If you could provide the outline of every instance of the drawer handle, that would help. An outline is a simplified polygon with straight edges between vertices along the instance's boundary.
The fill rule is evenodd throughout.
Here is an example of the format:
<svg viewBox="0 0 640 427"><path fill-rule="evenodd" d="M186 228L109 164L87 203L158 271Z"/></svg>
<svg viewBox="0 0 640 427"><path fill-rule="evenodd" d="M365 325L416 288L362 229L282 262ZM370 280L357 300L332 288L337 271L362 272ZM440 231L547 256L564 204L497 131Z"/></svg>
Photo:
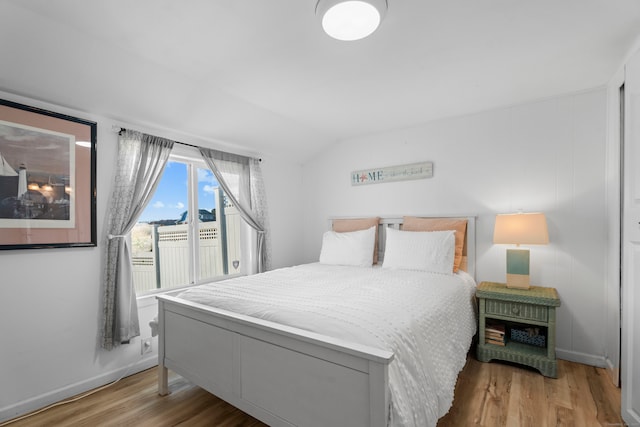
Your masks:
<svg viewBox="0 0 640 427"><path fill-rule="evenodd" d="M520 311L520 308L516 306L513 306L511 309L512 314L517 315L519 315Z"/></svg>

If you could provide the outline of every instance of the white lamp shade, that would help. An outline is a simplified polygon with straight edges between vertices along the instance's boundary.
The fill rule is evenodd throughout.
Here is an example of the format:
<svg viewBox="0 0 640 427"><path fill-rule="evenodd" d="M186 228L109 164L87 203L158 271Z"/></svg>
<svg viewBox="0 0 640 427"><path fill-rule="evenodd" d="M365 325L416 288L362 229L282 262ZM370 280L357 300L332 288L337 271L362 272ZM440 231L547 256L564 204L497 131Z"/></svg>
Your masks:
<svg viewBox="0 0 640 427"><path fill-rule="evenodd" d="M368 36L377 29L387 9L387 0L319 0L316 5L316 13L322 20L322 25L325 32L330 36L336 39L346 41L358 40Z"/></svg>
<svg viewBox="0 0 640 427"><path fill-rule="evenodd" d="M497 244L514 244L518 245L523 244L548 244L549 242L547 225L545 216L541 213L519 213L515 214L500 214L496 216L494 232L493 242Z"/></svg>

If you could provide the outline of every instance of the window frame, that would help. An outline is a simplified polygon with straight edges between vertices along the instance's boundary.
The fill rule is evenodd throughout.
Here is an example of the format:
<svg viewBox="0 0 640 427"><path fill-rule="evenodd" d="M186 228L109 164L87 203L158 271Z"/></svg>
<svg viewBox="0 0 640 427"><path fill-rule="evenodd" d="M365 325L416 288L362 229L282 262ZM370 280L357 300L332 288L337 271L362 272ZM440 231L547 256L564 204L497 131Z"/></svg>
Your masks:
<svg viewBox="0 0 640 427"><path fill-rule="evenodd" d="M175 144L167 162L176 162L185 164L187 168L187 234L189 263L188 270L188 283L170 288L158 288L142 292L137 297L138 301L148 298L155 299L155 296L163 294L176 294L190 287L196 286L204 283L215 282L246 275L248 264L253 256L246 251L247 247L244 242L249 234L248 226L244 220L240 222L240 237L236 243L240 246L240 271L235 273L206 278L199 278L200 265L199 228L199 217L194 212L199 213L198 200L198 168L211 171L196 147L188 146L184 144ZM216 214L219 215L219 206L216 206ZM217 200L220 205L224 200ZM128 236L130 243L131 232Z"/></svg>

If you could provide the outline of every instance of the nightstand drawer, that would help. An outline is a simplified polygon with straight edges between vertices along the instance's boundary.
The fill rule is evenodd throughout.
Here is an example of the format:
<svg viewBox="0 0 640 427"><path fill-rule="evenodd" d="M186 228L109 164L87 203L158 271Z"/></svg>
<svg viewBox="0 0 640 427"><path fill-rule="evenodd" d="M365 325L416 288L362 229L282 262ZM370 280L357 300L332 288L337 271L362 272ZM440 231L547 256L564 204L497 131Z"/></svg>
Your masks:
<svg viewBox="0 0 640 427"><path fill-rule="evenodd" d="M493 314L508 317L512 317L518 319L534 320L544 322L548 322L548 307L546 306L522 303L488 299L485 299L485 311L487 315Z"/></svg>

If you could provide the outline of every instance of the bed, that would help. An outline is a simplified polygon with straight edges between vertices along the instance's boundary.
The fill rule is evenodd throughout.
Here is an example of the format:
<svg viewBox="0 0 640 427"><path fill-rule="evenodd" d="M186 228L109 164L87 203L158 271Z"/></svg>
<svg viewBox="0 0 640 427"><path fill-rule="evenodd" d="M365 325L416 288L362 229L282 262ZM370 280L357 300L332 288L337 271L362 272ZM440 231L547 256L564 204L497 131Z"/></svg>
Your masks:
<svg viewBox="0 0 640 427"><path fill-rule="evenodd" d="M404 222L408 227L407 218L376 218L375 234L377 266L339 265L328 261L281 269L261 274L193 287L177 296L159 296L158 330L159 334L159 394L168 395L168 368L265 423L275 426L390 426L435 425L451 406L457 375L464 365L472 338L476 331L475 305L473 301L475 260L475 216L444 219L465 222L464 232L455 232L456 252L460 269L456 274L393 268L391 251L385 261L385 248L396 247L398 231ZM333 235L346 236L357 233L345 231ZM329 244L323 241L321 260ZM448 242L453 238L442 231Z"/></svg>

